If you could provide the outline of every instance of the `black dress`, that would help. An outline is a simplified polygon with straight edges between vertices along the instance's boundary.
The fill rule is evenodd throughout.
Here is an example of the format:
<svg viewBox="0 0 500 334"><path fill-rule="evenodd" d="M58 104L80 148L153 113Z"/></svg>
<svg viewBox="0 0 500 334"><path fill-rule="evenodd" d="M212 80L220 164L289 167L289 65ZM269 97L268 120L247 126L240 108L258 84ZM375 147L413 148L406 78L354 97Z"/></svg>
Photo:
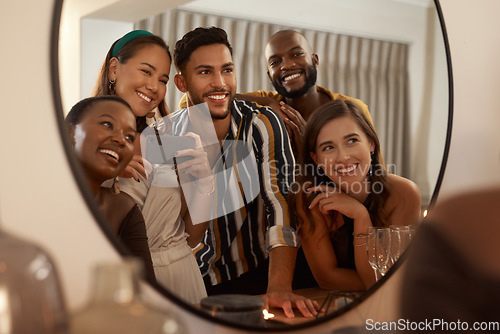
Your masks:
<svg viewBox="0 0 500 334"><path fill-rule="evenodd" d="M343 215L344 224L341 227L334 231L333 235L331 237L332 244L336 255L338 267L352 269L356 269L354 255L354 248L353 244L354 238L353 234L354 230L354 223L353 219Z"/></svg>
<svg viewBox="0 0 500 334"><path fill-rule="evenodd" d="M143 215L137 205L134 205L122 221L117 233L118 238L121 240L133 256L137 257L142 260L144 267L144 274L146 279L150 282L156 282L151 256L148 243L148 239Z"/></svg>
<svg viewBox="0 0 500 334"><path fill-rule="evenodd" d="M344 224L333 233L331 237L332 244L336 255L338 266L341 268L356 269L355 265L353 239L354 223L353 219L343 215ZM314 287L319 287L311 271L304 254L302 247L299 247L294 273L294 277L292 285L292 289L298 289Z"/></svg>

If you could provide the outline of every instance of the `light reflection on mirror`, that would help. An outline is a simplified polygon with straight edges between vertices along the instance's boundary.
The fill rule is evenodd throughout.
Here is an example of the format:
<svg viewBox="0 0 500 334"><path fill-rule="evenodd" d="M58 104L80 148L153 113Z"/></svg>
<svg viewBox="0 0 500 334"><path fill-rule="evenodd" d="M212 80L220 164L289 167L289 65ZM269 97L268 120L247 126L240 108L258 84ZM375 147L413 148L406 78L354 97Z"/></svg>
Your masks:
<svg viewBox="0 0 500 334"><path fill-rule="evenodd" d="M405 150L407 165L404 176L417 183L422 194L422 212L426 209L438 177L443 155L448 118L448 80L443 38L434 4L427 0L316 0L305 5L298 1L277 1L270 3L265 1L233 2L200 0L196 1L178 1L179 8L191 12L219 15L226 18L241 19L299 29L307 29L403 43L408 45L408 96L407 109L409 113L408 141ZM113 41L132 29L139 21L168 11L176 4L158 4L153 1L106 1L92 2L80 0L64 0L61 28L60 49L61 95L65 112L80 99L90 95L105 54ZM176 103L181 96L171 79L167 89L167 101L171 110L177 110ZM366 100L362 97L347 91L349 86L337 87L328 87L333 91ZM322 85L322 74L328 71L323 67L326 62L320 57L318 84ZM272 90L269 81L266 87L260 82L255 86L246 86L249 91L261 89ZM152 19L145 23L150 30L159 29ZM172 51L176 39L168 40L169 35L164 36ZM259 72L265 76L266 68L256 68ZM378 112L367 103L372 113ZM233 48L237 48L238 42L233 42ZM243 86L238 79L239 89ZM173 77L175 69L169 74ZM384 152L384 156L391 156Z"/></svg>

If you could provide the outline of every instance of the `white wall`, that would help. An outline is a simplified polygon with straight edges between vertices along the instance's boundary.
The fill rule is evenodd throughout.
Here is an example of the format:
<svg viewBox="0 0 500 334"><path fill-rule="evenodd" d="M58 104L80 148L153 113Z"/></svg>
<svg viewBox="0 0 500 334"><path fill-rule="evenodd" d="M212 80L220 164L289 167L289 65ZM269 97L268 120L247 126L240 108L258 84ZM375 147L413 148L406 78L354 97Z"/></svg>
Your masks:
<svg viewBox="0 0 500 334"><path fill-rule="evenodd" d="M133 23L89 18L85 18L81 20L81 74L81 89L80 98L90 97L97 81L97 78L104 60L105 56L113 42L133 29ZM65 110L69 112L69 108Z"/></svg>
<svg viewBox="0 0 500 334"><path fill-rule="evenodd" d="M67 111L87 93L94 87L95 70L91 70L90 66L97 63L99 70L107 50L104 46L105 41L116 40L126 28L130 28L134 22L186 2L188 0L171 0L167 1L147 0L138 1L134 0L64 0L62 19L61 18L60 43L61 47L59 51L61 80L61 90L63 109ZM96 38L96 49L91 48L87 50L82 63L82 43L93 45L90 40ZM98 29L95 35L90 22L96 23ZM81 31L83 26L86 31ZM89 82L91 87L86 87ZM114 32L119 34L113 36ZM89 51L93 56L88 55Z"/></svg>
<svg viewBox="0 0 500 334"><path fill-rule="evenodd" d="M498 92L500 88L500 63L498 59L500 52L500 40L494 33L500 31L500 22L495 16L500 10L500 1L494 0L468 1L464 0L459 1L447 0L441 1L449 34L454 81L454 115L451 146L448 164L442 186L441 196L446 197L458 192L467 191L475 188L490 187L500 185L500 113L498 109Z"/></svg>
<svg viewBox="0 0 500 334"><path fill-rule="evenodd" d="M63 110L69 110L77 102L81 99L80 90L81 85L80 78L81 74L80 70L81 66L81 18L93 12L98 8L109 6L122 0L87 0L83 1L75 0L65 0L63 8L64 16L62 14L60 34L59 38L60 44L64 46L59 49L59 64L61 76L61 91L63 106Z"/></svg>
<svg viewBox="0 0 500 334"><path fill-rule="evenodd" d="M89 293L88 280L91 266L98 261L119 259L117 255L99 229L83 200L68 167L54 113L49 68L49 38L53 0L23 0L3 3L0 24L0 35L3 45L9 46L0 56L3 79L0 83L2 131L0 135L2 163L0 167L0 211L2 227L39 243L52 254L61 275L68 306L72 310L81 307ZM500 12L500 3L496 0L441 0L449 33L455 81L454 103L455 111L451 151L441 193L443 197L474 188L500 184L500 132L497 128L500 123L500 115L497 111L500 82L500 64L497 59L500 52L500 41L495 34L500 28L496 13ZM297 332L305 333L330 331L346 324L362 325L367 318L378 320L395 320L398 316L397 299L401 273L399 271L374 295L354 310L322 326ZM192 333L234 333L239 331L218 328L189 314L150 291L149 296L182 317Z"/></svg>

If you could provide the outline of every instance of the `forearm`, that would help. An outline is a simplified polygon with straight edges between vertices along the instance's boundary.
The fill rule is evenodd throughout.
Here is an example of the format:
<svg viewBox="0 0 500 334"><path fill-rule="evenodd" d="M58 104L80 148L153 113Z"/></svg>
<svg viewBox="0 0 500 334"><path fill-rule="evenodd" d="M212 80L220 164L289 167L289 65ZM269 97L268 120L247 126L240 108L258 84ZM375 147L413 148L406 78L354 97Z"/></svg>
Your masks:
<svg viewBox="0 0 500 334"><path fill-rule="evenodd" d="M206 222L212 219L212 213L213 201L215 190L215 181L212 175L212 180L207 183L203 184L199 182L192 182L193 187L190 191L190 196L186 199L188 202L188 207L191 218L194 225Z"/></svg>
<svg viewBox="0 0 500 334"><path fill-rule="evenodd" d="M269 275L268 288L265 297L270 307L282 307L287 318L294 317L293 307L297 307L305 317L311 317L315 316L320 308L318 303L297 295L292 292L292 284L296 258L297 254L297 247L282 246L273 248L269 254L270 261L269 264Z"/></svg>
<svg viewBox="0 0 500 334"><path fill-rule="evenodd" d="M204 236L208 226L208 223L204 223L193 225L191 222L187 223L185 218L186 230L186 232L190 235L187 239L187 244L188 242L189 247L193 248L201 242L203 241L203 236Z"/></svg>
<svg viewBox="0 0 500 334"><path fill-rule="evenodd" d="M292 283L298 247L281 246L273 248L269 253L269 267L268 288L267 292L275 292L279 291L284 292L292 292Z"/></svg>
<svg viewBox="0 0 500 334"><path fill-rule="evenodd" d="M186 233L188 233L189 237L187 238L187 242L190 247L193 248L197 246L202 241L208 226L208 222L193 224L190 216L188 212L184 217L185 229Z"/></svg>
<svg viewBox="0 0 500 334"><path fill-rule="evenodd" d="M213 183L210 190L203 186L199 188L200 184L193 184L193 187L189 190L190 196L188 196L189 203L185 203L187 199L183 198L183 206L187 206L187 209L182 210L182 215L185 226L185 230L189 235L187 241L190 247L194 247L201 242L208 226L208 221L212 218L211 212L213 204L213 194L214 192Z"/></svg>
<svg viewBox="0 0 500 334"><path fill-rule="evenodd" d="M374 272L368 261L366 244L363 243L359 246L355 246L354 254L356 267L356 270L360 278L364 285L364 288L367 289L371 286L376 282Z"/></svg>
<svg viewBox="0 0 500 334"><path fill-rule="evenodd" d="M368 288L375 283L375 278L373 270L368 260L367 247L367 238L368 227L373 226L370 218L367 211L365 215L358 219L355 219L354 224L354 242L353 240L354 248L354 255L357 273L358 273L361 280L366 288Z"/></svg>
<svg viewBox="0 0 500 334"><path fill-rule="evenodd" d="M313 238L308 238L302 241L302 247L312 273L320 288L327 290L362 291L366 289L357 270L353 269L338 267L336 255L330 240L329 235L325 234L321 237L316 234Z"/></svg>

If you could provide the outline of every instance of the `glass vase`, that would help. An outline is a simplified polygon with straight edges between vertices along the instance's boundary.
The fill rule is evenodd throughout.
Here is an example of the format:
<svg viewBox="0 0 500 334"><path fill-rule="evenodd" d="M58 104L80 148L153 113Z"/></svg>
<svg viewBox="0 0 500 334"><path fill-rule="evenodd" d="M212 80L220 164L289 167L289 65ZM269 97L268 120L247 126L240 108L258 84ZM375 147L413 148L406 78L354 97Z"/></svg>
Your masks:
<svg viewBox="0 0 500 334"><path fill-rule="evenodd" d="M24 334L28 333L45 334L59 334L68 333L68 320L61 289L55 266L48 254L40 247L30 242L17 237L0 229L0 334Z"/></svg>
<svg viewBox="0 0 500 334"><path fill-rule="evenodd" d="M86 307L72 317L71 326L72 334L176 334L187 333L176 319L167 313L159 311L143 302L139 289L139 281L142 271L141 263L134 259L127 259L123 262L114 264L100 264L95 268L93 278L93 294L89 303Z"/></svg>

